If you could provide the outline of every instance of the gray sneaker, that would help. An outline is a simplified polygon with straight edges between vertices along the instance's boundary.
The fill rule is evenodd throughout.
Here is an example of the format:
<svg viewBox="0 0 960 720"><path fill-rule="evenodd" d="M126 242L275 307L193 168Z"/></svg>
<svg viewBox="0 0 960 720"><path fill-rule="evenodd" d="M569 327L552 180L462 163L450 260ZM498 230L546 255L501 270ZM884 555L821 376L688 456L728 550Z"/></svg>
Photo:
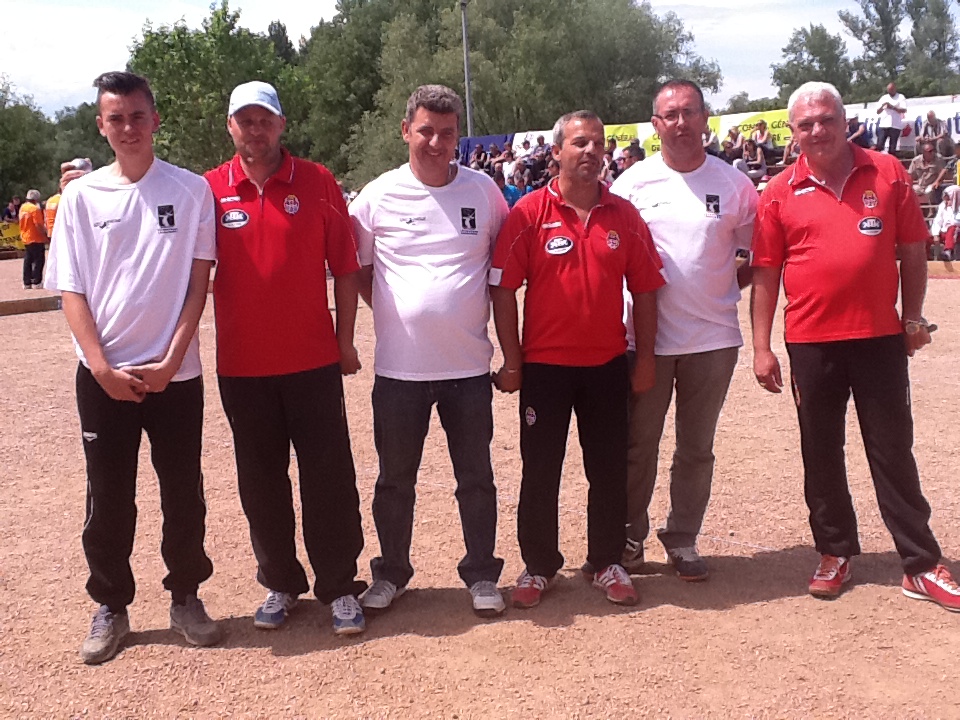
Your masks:
<svg viewBox="0 0 960 720"><path fill-rule="evenodd" d="M469 588L472 598L472 603L474 611L479 617L495 617L501 615L505 610L505 603L501 594L495 582L486 580L476 582Z"/></svg>
<svg viewBox="0 0 960 720"><path fill-rule="evenodd" d="M182 634L188 643L198 646L209 646L218 642L222 636L220 627L206 613L203 603L195 595L187 596L186 602L182 605L172 604L170 610L170 624L172 629Z"/></svg>
<svg viewBox="0 0 960 720"><path fill-rule="evenodd" d="M378 611L386 610L394 600L402 596L405 591L404 587L399 588L394 584L387 580L380 579L374 581L360 597L359 600L363 608L367 610Z"/></svg>
<svg viewBox="0 0 960 720"><path fill-rule="evenodd" d="M689 582L698 582L707 580L709 575L707 564L699 554L695 546L675 548L666 549L666 559L675 569L680 579Z"/></svg>
<svg viewBox="0 0 960 720"><path fill-rule="evenodd" d="M118 650L120 643L129 632L129 619L126 610L112 614L106 605L101 605L97 612L93 617L90 630L82 645L80 653L84 664L100 664L114 657Z"/></svg>

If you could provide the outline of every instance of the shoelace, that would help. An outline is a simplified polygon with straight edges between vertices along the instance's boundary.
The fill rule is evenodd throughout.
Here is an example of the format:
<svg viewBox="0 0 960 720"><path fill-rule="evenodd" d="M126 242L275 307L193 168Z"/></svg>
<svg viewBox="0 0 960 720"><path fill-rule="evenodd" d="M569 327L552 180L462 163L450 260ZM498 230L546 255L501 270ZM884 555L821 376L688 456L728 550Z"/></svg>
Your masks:
<svg viewBox="0 0 960 720"><path fill-rule="evenodd" d="M524 573L517 582L517 588L523 588L534 587L541 591L545 589L546 585L546 579L541 576L537 576L524 572Z"/></svg>
<svg viewBox="0 0 960 720"><path fill-rule="evenodd" d="M271 614L285 610L287 606L287 599L288 595L285 593L271 590L262 606L264 613Z"/></svg>
<svg viewBox="0 0 960 720"><path fill-rule="evenodd" d="M835 558L831 560L822 560L815 573L814 579L819 580L830 580L838 574L842 564L839 558Z"/></svg>
<svg viewBox="0 0 960 720"><path fill-rule="evenodd" d="M358 602L353 595L348 595L335 599L332 605L332 610L334 615L341 618L350 618L355 616L362 611Z"/></svg>
<svg viewBox="0 0 960 720"><path fill-rule="evenodd" d="M115 616L113 613L105 612L98 612L94 617L89 635L93 638L99 639L109 634L112 627L112 622Z"/></svg>
<svg viewBox="0 0 960 720"><path fill-rule="evenodd" d="M631 584L630 577L622 567L618 565L610 565L596 580L605 588L615 584Z"/></svg>
<svg viewBox="0 0 960 720"><path fill-rule="evenodd" d="M497 588L495 583L491 581L479 581L472 587L473 595L477 597L491 597L498 594Z"/></svg>
<svg viewBox="0 0 960 720"><path fill-rule="evenodd" d="M947 587L947 588L953 592L960 592L960 587L954 579L945 565L939 565L934 572L934 579L937 583Z"/></svg>

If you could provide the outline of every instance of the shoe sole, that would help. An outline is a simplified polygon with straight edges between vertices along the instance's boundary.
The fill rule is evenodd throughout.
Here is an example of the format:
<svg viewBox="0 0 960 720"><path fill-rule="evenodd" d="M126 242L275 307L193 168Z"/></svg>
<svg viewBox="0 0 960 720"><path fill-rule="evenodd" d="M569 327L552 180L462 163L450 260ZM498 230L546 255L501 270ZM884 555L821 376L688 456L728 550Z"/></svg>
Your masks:
<svg viewBox="0 0 960 720"><path fill-rule="evenodd" d="M511 601L511 605L515 608L520 609L528 609L536 607L541 603L540 598L536 602L530 603L523 603L515 601Z"/></svg>
<svg viewBox="0 0 960 720"><path fill-rule="evenodd" d="M222 633L219 633L215 636L207 640L202 641L190 636L186 630L181 626L177 624L171 623L170 629L180 634L186 641L190 645L198 647L208 647L217 644L222 638Z"/></svg>
<svg viewBox="0 0 960 720"><path fill-rule="evenodd" d="M364 632L365 626L360 627L350 627L334 628L334 634L340 636L355 635Z"/></svg>
<svg viewBox="0 0 960 720"><path fill-rule="evenodd" d="M919 600L928 601L936 604L947 611L960 613L960 608L956 608L944 605L931 596L908 590L905 588L901 588L903 594L909 598Z"/></svg>
<svg viewBox="0 0 960 720"><path fill-rule="evenodd" d="M611 596L606 596L606 599L610 602L617 605L624 606L633 606L637 605L639 601L638 597L620 599L616 599L609 597Z"/></svg>
<svg viewBox="0 0 960 720"><path fill-rule="evenodd" d="M694 583L699 582L703 582L709 579L709 572L701 575L683 575L678 572L677 574L679 579L685 582Z"/></svg>
<svg viewBox="0 0 960 720"><path fill-rule="evenodd" d="M474 614L481 618L489 619L501 616L505 611L505 607L498 609L490 608L480 609L474 608L473 610Z"/></svg>
<svg viewBox="0 0 960 720"><path fill-rule="evenodd" d="M387 605L380 607L378 606L366 605L362 597L358 598L358 601L365 613L376 614L382 613L390 609L398 599L404 595L406 591L406 588L399 588L391 600Z"/></svg>
<svg viewBox="0 0 960 720"><path fill-rule="evenodd" d="M274 630L278 629L282 627L286 620L282 621L278 623L273 623L262 621L254 620L254 627L259 629L266 630Z"/></svg>

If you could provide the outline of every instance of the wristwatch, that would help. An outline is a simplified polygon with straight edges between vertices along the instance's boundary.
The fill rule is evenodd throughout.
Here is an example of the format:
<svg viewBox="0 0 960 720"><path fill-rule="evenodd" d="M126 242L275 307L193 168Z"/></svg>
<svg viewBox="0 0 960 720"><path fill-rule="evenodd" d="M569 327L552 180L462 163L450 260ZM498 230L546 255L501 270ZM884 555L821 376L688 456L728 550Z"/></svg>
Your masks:
<svg viewBox="0 0 960 720"><path fill-rule="evenodd" d="M922 317L918 320L904 320L903 323L904 330L907 335L913 335L919 332L921 328L929 329L931 326L925 318Z"/></svg>

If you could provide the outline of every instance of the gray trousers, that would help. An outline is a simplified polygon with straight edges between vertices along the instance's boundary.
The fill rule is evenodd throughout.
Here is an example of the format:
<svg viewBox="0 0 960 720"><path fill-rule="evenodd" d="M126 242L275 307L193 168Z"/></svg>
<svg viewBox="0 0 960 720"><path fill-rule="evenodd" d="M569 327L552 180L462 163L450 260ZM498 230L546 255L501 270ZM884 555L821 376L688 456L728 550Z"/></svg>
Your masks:
<svg viewBox="0 0 960 720"><path fill-rule="evenodd" d="M656 357L656 379L653 389L631 397L629 407L628 481L628 538L642 544L650 531L648 510L657 477L660 441L666 416L673 394L676 389L676 446L670 471L670 509L665 526L658 531L658 537L666 549L694 546L700 531L710 496L714 462L713 445L718 420L737 361L739 348L734 347L694 354Z"/></svg>

